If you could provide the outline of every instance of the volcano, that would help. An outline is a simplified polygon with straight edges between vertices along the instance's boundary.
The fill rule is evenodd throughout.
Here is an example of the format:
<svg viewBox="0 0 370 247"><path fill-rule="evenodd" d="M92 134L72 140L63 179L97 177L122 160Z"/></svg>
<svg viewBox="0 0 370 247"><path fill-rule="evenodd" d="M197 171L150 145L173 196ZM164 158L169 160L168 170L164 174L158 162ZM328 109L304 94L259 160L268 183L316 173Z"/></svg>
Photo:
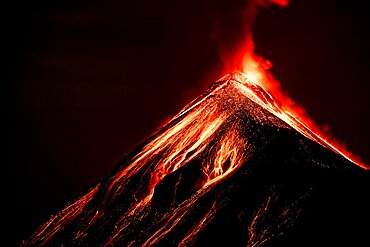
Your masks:
<svg viewBox="0 0 370 247"><path fill-rule="evenodd" d="M355 163L332 145L315 133L287 110L270 94L246 75L235 71L210 85L207 91L188 105L167 124L125 156L115 169L84 195L53 216L28 239L23 242L23 246L239 246L360 246L370 242L366 235L370 218L368 210L370 204L367 199L370 177L368 170Z"/></svg>

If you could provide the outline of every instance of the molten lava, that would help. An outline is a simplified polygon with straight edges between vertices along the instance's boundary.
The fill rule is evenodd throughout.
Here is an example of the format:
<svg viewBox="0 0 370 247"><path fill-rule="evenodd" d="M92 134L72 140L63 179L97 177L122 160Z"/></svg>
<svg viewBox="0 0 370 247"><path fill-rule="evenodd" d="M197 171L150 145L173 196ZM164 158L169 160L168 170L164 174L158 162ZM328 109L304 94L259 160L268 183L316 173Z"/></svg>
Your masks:
<svg viewBox="0 0 370 247"><path fill-rule="evenodd" d="M118 244L141 246L151 246L163 241L180 227L184 227L183 222L188 216L207 195L214 191L216 186L220 186L248 163L250 159L269 146L276 134L269 136L265 133L278 133L280 129L297 132L329 149L341 154L338 150L314 132L277 102L272 95L242 73L235 72L225 76L211 86L206 93L188 105L166 125L133 152L119 165L115 171L83 197L70 205L43 225L25 245L41 245L50 241L58 233L71 225L78 225L78 230L73 230L66 239L66 243L75 244L95 235L88 232L100 231L105 227L109 233L107 237L99 239L104 246ZM155 198L166 179L194 165L198 175L196 181L188 188L190 195L180 200L175 198L184 196L177 192L182 185L182 175L175 182L172 202L160 213L153 209ZM217 213L222 204L219 200L214 200L200 217L187 228L185 235L181 235L178 245L183 246L197 238L195 237ZM268 234L267 230L259 234L250 232L250 241L262 241ZM249 231L253 230L260 216L254 216L258 217L250 223ZM149 222L151 222L144 232L136 232ZM285 209L275 217L286 214L289 210ZM256 214L266 211L258 209ZM285 208L292 208L290 204ZM104 222L105 226L100 226Z"/></svg>

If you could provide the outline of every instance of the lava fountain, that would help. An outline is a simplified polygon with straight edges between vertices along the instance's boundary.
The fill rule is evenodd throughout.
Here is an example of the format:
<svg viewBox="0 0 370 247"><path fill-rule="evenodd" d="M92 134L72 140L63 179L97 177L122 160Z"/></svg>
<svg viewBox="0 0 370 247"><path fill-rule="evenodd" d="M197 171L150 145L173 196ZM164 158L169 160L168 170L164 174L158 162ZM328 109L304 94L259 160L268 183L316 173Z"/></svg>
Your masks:
<svg viewBox="0 0 370 247"><path fill-rule="evenodd" d="M279 84L268 71L272 63L254 54L253 40L249 34L243 47L232 57L228 74L210 85L207 91L186 106L164 126L134 149L104 178L87 193L53 216L27 240L23 242L23 246L72 246L209 246L222 244L232 246L259 246L275 237L281 236L282 232L292 226L305 207L309 208L310 195L317 189L334 193L336 188L349 178L360 182L367 167L317 128L315 124L280 89ZM252 1L247 9L254 16L257 7L272 2L286 7L287 1L261 1ZM301 232L309 232L317 227L309 225ZM313 197L313 206L323 202ZM336 208L342 213L339 203ZM214 236L228 236L221 239ZM231 72L238 69L244 72Z"/></svg>

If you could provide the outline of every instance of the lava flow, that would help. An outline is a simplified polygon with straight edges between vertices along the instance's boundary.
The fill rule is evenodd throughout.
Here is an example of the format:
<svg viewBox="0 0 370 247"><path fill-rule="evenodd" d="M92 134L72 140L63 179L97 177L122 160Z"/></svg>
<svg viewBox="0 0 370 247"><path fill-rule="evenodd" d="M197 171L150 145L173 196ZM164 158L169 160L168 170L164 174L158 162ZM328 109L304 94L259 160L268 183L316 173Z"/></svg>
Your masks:
<svg viewBox="0 0 370 247"><path fill-rule="evenodd" d="M225 186L236 173L245 173L249 162L270 146L283 130L294 133L300 133L317 143L336 151L301 122L279 105L269 93L240 72L235 72L225 76L210 86L207 92L187 106L165 126L126 157L109 176L87 194L49 220L26 242L24 246L41 245L48 242L62 244L99 243L104 246L115 245L151 246L177 240L179 245L186 245L195 240L202 230L223 207L225 198L219 195L219 187ZM263 241L272 237L264 230L261 236L254 232L251 238ZM284 204L281 212L276 212L278 218L292 206L298 198L293 198L291 204ZM342 158L343 167L351 166L352 162L346 163ZM261 213L260 209L256 208L251 211ZM268 192L265 197L272 197ZM280 228L279 223L275 228Z"/></svg>
<svg viewBox="0 0 370 247"><path fill-rule="evenodd" d="M120 213L120 218L112 231L112 235L107 240L106 244L110 244L122 237L123 231L134 224L140 224L140 220L145 217L150 206L156 188L167 175L175 172L196 159L202 159L199 169L202 173L194 186L196 190L195 194L160 217L152 227L152 233L146 241L141 243L145 246L154 244L164 237L181 219L200 197L221 181L225 179L241 166L251 155L254 149L252 140L243 135L244 131L243 120L239 114L243 114L243 107L248 106L243 101L247 103L250 98L260 103L260 97L258 89L254 84L245 82L246 78L241 73L235 73L225 77L213 85L212 91L207 95L198 99L184 109L168 124L144 145L140 147L140 151L122 165L105 183L100 186L104 191L99 202L99 207L88 211L85 217L92 218L84 229L79 230L73 238L75 242L85 235L85 231L96 221L95 217L103 217L105 208L118 198L127 196L126 201L132 203ZM46 241L67 222L76 217L76 213L70 213L69 207L75 208L74 203L65 210L60 213L59 217L54 217L40 229L31 242L42 240ZM272 125L285 126L283 122L261 113L258 117L254 116L256 122L275 123ZM78 206L84 204L97 194L95 189L83 198L77 201ZM140 186L132 186L133 181L139 182ZM248 85L254 85L249 91ZM199 224L205 221L207 219L202 219ZM240 80L244 81L245 85L241 84ZM131 186L133 191L127 191Z"/></svg>

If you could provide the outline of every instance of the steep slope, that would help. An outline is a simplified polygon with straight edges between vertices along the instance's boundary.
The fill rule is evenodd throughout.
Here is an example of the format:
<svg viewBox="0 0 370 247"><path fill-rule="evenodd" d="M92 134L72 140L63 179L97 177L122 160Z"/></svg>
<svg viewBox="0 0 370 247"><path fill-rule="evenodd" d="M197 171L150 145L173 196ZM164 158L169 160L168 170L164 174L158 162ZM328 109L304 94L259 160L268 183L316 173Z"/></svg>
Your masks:
<svg viewBox="0 0 370 247"><path fill-rule="evenodd" d="M187 106L165 126L137 147L106 177L86 194L53 217L36 231L30 239L24 242L24 246L48 244L52 245L121 246L189 246L227 245L234 246L255 246L266 244L305 245L293 237L274 238L285 232L297 231L291 236L302 236L317 223L308 221L306 215L321 215L315 211L322 204L327 205L336 200L327 200L327 195L337 195L343 182L350 183L347 188L359 183L364 183L361 188L366 188L368 172L358 167L336 149L287 112L275 99L259 86L250 81L243 73L235 72L212 84L206 92Z"/></svg>

